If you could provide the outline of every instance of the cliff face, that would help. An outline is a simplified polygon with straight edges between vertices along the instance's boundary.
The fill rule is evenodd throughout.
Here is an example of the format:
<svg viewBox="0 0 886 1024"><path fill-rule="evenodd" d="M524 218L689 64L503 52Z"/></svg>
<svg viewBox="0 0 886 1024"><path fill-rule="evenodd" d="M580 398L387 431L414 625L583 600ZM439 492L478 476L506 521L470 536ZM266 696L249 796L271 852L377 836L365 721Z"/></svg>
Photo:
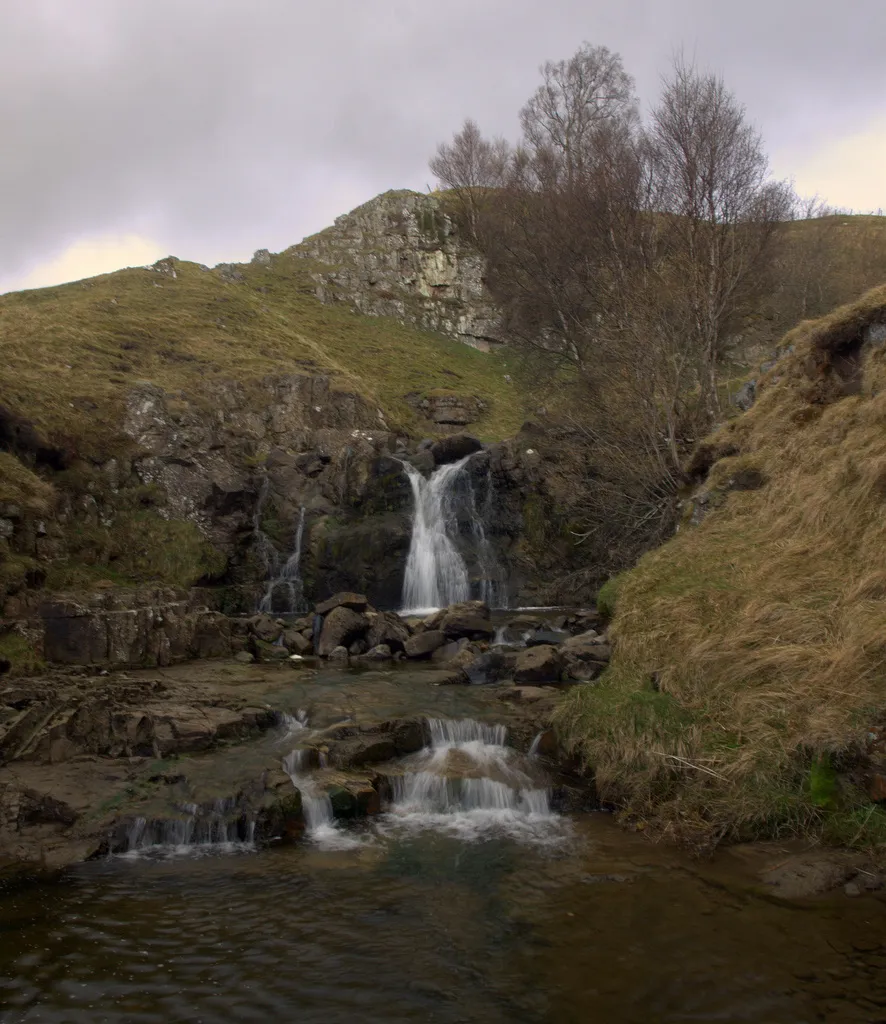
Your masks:
<svg viewBox="0 0 886 1024"><path fill-rule="evenodd" d="M385 193L336 220L334 225L290 250L293 254L316 262L311 275L316 283L316 295L322 302L345 302L366 315L392 317L423 329L447 335L486 352L504 342L499 326L500 316L484 283L485 260L460 237L456 226L435 196L402 190Z"/></svg>

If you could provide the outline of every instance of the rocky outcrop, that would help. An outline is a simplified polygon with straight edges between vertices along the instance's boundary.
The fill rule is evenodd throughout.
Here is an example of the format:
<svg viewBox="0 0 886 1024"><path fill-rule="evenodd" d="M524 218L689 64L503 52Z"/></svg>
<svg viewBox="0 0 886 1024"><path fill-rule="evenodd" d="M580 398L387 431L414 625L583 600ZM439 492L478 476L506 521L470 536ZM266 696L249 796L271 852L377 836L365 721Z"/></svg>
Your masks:
<svg viewBox="0 0 886 1024"><path fill-rule="evenodd" d="M485 285L485 259L459 236L456 226L437 197L405 190L387 192L334 221L334 225L289 250L293 256L314 261L312 276L316 284L316 296L323 302L345 302L363 314L389 317L449 336L486 351L503 343L500 316Z"/></svg>

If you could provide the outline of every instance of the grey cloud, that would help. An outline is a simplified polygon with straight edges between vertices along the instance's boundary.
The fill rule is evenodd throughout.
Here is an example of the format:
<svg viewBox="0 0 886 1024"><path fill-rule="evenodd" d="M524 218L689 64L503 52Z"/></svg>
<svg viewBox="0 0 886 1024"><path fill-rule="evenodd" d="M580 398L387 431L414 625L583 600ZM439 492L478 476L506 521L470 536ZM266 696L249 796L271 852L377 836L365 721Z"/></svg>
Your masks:
<svg viewBox="0 0 886 1024"><path fill-rule="evenodd" d="M539 63L569 55L585 39L620 50L646 101L657 93L659 77L678 47L723 75L764 130L771 149L788 153L819 144L836 131L857 129L882 108L882 47L886 32L886 7L881 0L852 0L815 9L807 0L747 0L743 8L705 0L448 0L447 4L425 0L94 0L0 0L0 123L4 153L0 168L0 282L26 270L78 238L109 232L138 232L164 241L175 254L202 260L243 257L256 247L283 248L384 188L426 186L428 153L470 114L488 131L514 135L517 110L536 86Z"/></svg>

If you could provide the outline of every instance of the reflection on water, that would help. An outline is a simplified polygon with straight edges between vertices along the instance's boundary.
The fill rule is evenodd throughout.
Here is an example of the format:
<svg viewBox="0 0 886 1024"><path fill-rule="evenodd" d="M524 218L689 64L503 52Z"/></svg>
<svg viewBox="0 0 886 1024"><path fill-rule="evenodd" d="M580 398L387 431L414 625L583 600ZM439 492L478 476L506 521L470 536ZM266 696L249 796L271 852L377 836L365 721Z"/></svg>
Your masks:
<svg viewBox="0 0 886 1024"><path fill-rule="evenodd" d="M435 831L374 831L372 841L352 850L330 851L307 844L246 855L171 861L104 861L72 870L57 884L0 890L0 1016L4 1022L127 1022L401 1022L585 1022L756 1021L882 1021L886 1006L886 923L880 901L842 897L790 906L752 892L737 860L726 855L713 865L689 865L676 854L619 832L604 818L593 816L575 821L572 839L560 846L542 847L489 837L473 842Z"/></svg>

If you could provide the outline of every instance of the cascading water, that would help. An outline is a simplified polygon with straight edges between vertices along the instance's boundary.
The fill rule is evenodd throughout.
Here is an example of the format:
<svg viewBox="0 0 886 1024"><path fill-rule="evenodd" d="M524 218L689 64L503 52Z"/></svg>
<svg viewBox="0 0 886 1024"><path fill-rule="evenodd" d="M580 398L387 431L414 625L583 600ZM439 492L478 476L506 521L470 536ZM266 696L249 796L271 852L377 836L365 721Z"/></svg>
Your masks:
<svg viewBox="0 0 886 1024"><path fill-rule="evenodd" d="M467 565L454 539L458 534L458 512L466 512L470 528L470 541L476 554L480 579L477 596L488 603L501 606L503 591L500 573L478 509L470 477L464 471L472 455L458 461L440 466L427 479L409 463L403 464L412 488L414 506L412 535L404 579L402 603L406 612L428 611L471 599L471 581Z"/></svg>
<svg viewBox="0 0 886 1024"><path fill-rule="evenodd" d="M266 569L266 590L259 602L258 611L271 614L299 613L305 611L304 588L300 573L300 563L305 521L305 507L301 506L297 522L292 552L284 562L270 540L261 528L261 517L267 498L269 484L267 478L263 482L253 521L257 549Z"/></svg>
<svg viewBox="0 0 886 1024"><path fill-rule="evenodd" d="M529 767L516 751L506 746L507 732L504 726L490 726L470 720L428 719L431 743L414 758L412 771L391 779L392 791L389 820L401 825L439 829L471 839L492 832L503 832L535 841L548 841L555 836L550 824L557 818L551 811L548 790L523 769Z"/></svg>
<svg viewBox="0 0 886 1024"><path fill-rule="evenodd" d="M234 797L217 799L209 804L183 803L178 806L179 815L152 819L137 817L130 822L124 836L114 844L119 853L133 855L148 853L169 856L207 852L253 849L255 818L241 808Z"/></svg>

